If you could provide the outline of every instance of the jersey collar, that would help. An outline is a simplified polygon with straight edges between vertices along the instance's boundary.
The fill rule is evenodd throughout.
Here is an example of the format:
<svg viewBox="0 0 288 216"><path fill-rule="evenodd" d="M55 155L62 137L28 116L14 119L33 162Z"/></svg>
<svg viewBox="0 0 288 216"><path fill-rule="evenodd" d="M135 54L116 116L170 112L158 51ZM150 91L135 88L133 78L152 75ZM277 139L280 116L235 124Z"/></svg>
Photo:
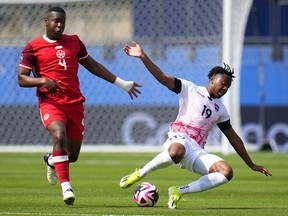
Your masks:
<svg viewBox="0 0 288 216"><path fill-rule="evenodd" d="M44 36L43 34L43 39L48 42L50 43L54 43L58 41L56 40L52 40L48 38L46 34Z"/></svg>

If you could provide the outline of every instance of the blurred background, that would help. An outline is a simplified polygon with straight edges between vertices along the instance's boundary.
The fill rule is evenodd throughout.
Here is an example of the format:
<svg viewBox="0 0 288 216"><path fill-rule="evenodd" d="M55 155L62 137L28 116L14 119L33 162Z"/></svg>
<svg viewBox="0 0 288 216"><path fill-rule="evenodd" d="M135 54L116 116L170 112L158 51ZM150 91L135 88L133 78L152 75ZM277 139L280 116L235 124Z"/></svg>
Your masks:
<svg viewBox="0 0 288 216"><path fill-rule="evenodd" d="M44 17L47 10L54 5L64 7L67 15L65 34L77 34L87 47L91 56L104 65L115 74L126 80L132 80L142 84L142 94L138 99L130 100L128 94L111 84L92 76L89 72L80 67L79 76L82 92L86 98L85 107L85 136L83 142L83 146L121 146L132 147L141 145L149 147L160 146L165 141L169 123L175 119L178 112L178 97L157 82L144 67L139 59L126 56L122 49L125 44L135 40L142 44L145 51L158 66L166 73L195 82L200 85L206 85L208 81L207 75L209 70L216 65L222 65L225 42L227 42L225 23L228 21L231 40L228 54L234 58L227 62L235 69L237 78L234 82L232 99L236 98L236 102L229 105L229 111L233 121L237 120L241 134L249 150L259 150L288 151L288 40L288 0L213 0L97 0L93 1L21 0L0 0L0 90L1 94L0 101L0 148L10 147L16 150L23 147L51 146L51 141L41 122L34 88L19 88L17 81L17 71L21 52L28 41L45 34ZM214 128L208 140L207 147L214 151L223 151L219 128ZM228 19L223 18L226 4L233 4L228 11Z"/></svg>

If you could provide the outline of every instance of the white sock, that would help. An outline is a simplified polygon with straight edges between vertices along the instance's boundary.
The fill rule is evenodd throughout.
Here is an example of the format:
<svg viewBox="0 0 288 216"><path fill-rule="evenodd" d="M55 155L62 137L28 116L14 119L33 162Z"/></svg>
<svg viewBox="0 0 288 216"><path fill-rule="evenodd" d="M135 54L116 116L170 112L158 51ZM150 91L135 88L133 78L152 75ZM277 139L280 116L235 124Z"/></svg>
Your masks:
<svg viewBox="0 0 288 216"><path fill-rule="evenodd" d="M188 184L188 185L183 186L176 188L183 194L190 193L203 191L216 187L228 182L228 179L222 174L218 172L214 172L203 176L199 179L195 181Z"/></svg>
<svg viewBox="0 0 288 216"><path fill-rule="evenodd" d="M160 153L154 158L149 162L142 168L139 171L141 177L143 177L149 173L150 172L160 169L165 168L169 166L174 163L169 154L168 151L164 151Z"/></svg>
<svg viewBox="0 0 288 216"><path fill-rule="evenodd" d="M62 184L61 182L62 191L63 195L65 191L69 189L72 189L71 183L69 182L63 182Z"/></svg>

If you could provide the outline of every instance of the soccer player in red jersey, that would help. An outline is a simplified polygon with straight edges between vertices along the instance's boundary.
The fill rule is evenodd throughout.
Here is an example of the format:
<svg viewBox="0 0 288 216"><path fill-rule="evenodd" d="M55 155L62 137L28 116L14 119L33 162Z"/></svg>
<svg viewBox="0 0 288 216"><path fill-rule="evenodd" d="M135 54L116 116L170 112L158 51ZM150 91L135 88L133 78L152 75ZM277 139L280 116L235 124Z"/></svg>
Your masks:
<svg viewBox="0 0 288 216"><path fill-rule="evenodd" d="M65 28L66 14L62 8L58 7L54 7L49 9L44 19L46 28L46 34L28 42L22 52L18 73L18 82L21 87L37 87L36 91L39 101L39 105L42 122L49 132L53 140L53 145L52 154L48 153L44 154L44 159L47 165L47 178L50 184L56 184L58 177L61 184L64 202L68 205L73 205L75 198L69 178L69 162L76 162L80 152L84 131L84 110L83 103L85 99L80 90L78 76L79 63L96 76L116 85L126 91L132 99L142 93L136 88L142 86L132 81L125 81L116 76L101 64L96 61L89 55L83 42L79 39L77 35L69 35L63 34ZM32 71L34 76L30 76Z"/></svg>

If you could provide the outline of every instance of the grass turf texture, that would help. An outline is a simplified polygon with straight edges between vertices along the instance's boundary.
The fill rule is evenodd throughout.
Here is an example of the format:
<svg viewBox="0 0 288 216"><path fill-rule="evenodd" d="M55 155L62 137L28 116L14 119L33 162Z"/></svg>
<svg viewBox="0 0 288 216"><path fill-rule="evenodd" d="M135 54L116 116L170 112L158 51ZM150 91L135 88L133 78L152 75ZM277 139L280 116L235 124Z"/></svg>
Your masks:
<svg viewBox="0 0 288 216"><path fill-rule="evenodd" d="M267 177L259 173L251 171L237 155L221 156L234 168L234 177L231 182L211 190L192 194L184 195L185 200L180 200L178 210L169 210L166 205L168 197L167 188L173 185L184 185L198 178L199 176L186 170L181 170L175 165L149 174L141 181L148 181L158 186L160 197L155 207L150 208L138 207L134 202L132 193L137 184L125 190L119 187L119 181L121 177L133 171L136 167L140 167L158 153L81 153L78 162L70 165L72 183L76 197L75 205L67 207L62 200L62 196L59 182L54 186L50 186L46 179L46 170L41 153L0 153L0 215L43 215L75 216L106 215L176 215L219 216L223 215L236 216L255 216L288 215L288 174L287 170L288 154L276 154L269 152L260 152L250 154L255 162L266 166L272 173L273 177Z"/></svg>

